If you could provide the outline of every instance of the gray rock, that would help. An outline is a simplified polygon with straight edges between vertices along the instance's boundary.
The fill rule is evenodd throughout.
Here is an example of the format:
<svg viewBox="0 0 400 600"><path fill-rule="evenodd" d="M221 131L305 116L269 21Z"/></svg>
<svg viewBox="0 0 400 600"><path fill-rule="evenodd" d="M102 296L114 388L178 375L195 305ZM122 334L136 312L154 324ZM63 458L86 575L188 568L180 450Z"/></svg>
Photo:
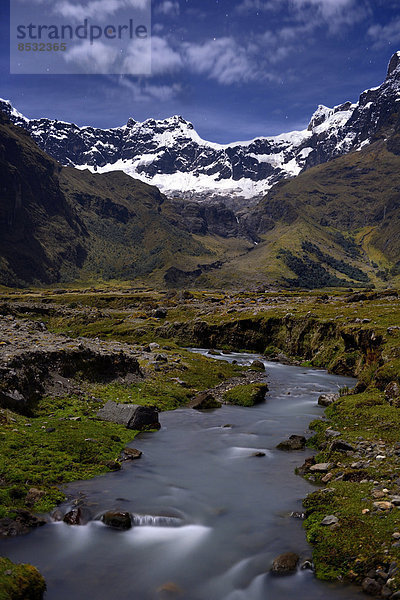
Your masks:
<svg viewBox="0 0 400 600"><path fill-rule="evenodd" d="M265 371L265 366L263 362L259 360L255 360L251 363L250 368L251 370L260 371Z"/></svg>
<svg viewBox="0 0 400 600"><path fill-rule="evenodd" d="M0 406L3 408L9 409L16 412L24 412L28 404L28 400L17 390L10 391L0 391Z"/></svg>
<svg viewBox="0 0 400 600"><path fill-rule="evenodd" d="M276 575L288 575L296 571L297 566L299 561L299 556L295 553L291 552L287 552L278 556L278 557L274 559L271 570L271 574Z"/></svg>
<svg viewBox="0 0 400 600"><path fill-rule="evenodd" d="M362 585L363 592L367 594L367 595L376 596L380 595L382 588L382 586L374 579L368 577L363 580Z"/></svg>
<svg viewBox="0 0 400 600"><path fill-rule="evenodd" d="M205 391L196 395L193 399L191 403L192 408L198 410L203 410L221 408L221 404L214 396L211 392Z"/></svg>
<svg viewBox="0 0 400 600"><path fill-rule="evenodd" d="M279 443L277 446L278 449L288 451L296 450L300 450L304 449L306 443L306 439L304 436L296 435L291 435L288 440L285 440Z"/></svg>
<svg viewBox="0 0 400 600"><path fill-rule="evenodd" d="M63 521L64 516L61 510L60 509L56 509L51 515L51 517L54 521L58 522Z"/></svg>
<svg viewBox="0 0 400 600"><path fill-rule="evenodd" d="M136 460L142 457L142 451L135 449L136 448L125 447L122 454L123 456L123 460Z"/></svg>
<svg viewBox="0 0 400 600"><path fill-rule="evenodd" d="M392 326L387 328L387 332L389 335L393 335L397 333L400 329L400 327L398 326Z"/></svg>
<svg viewBox="0 0 400 600"><path fill-rule="evenodd" d="M158 415L156 408L129 404L122 404L111 401L108 401L104 407L98 411L97 416L99 419L123 425L130 429L139 430L159 429L160 425Z"/></svg>
<svg viewBox="0 0 400 600"><path fill-rule="evenodd" d="M400 387L398 383L394 381L393 381L386 386L385 391L385 397L388 402L393 406L398 407L400 407Z"/></svg>
<svg viewBox="0 0 400 600"><path fill-rule="evenodd" d="M376 572L376 577L378 580L382 580L383 583L387 583L385 582L387 581L389 576L388 573L387 573L381 569L377 569Z"/></svg>
<svg viewBox="0 0 400 600"><path fill-rule="evenodd" d="M34 528L42 526L46 524L46 519L38 517L24 509L14 509L15 517L12 519L7 517L0 519L0 537L13 537L17 535L24 535L30 532Z"/></svg>
<svg viewBox="0 0 400 600"><path fill-rule="evenodd" d="M339 523L339 519L335 516L333 515L328 515L321 521L321 525L328 526L335 525Z"/></svg>
<svg viewBox="0 0 400 600"><path fill-rule="evenodd" d="M344 452L348 451L353 452L355 451L355 448L351 445L343 440L336 440L332 443L331 450L334 451L340 451Z"/></svg>
<svg viewBox="0 0 400 600"><path fill-rule="evenodd" d="M392 596L393 591L392 590L389 586L385 585L384 585L381 591L381 594L382 598L391 598Z"/></svg>
<svg viewBox="0 0 400 600"><path fill-rule="evenodd" d="M292 518L303 520L305 519L305 514L306 513L302 512L295 511L291 513L290 516Z"/></svg>
<svg viewBox="0 0 400 600"><path fill-rule="evenodd" d="M168 361L168 359L166 355L164 354L156 354L154 359L156 362L160 362L167 363Z"/></svg>
<svg viewBox="0 0 400 600"><path fill-rule="evenodd" d="M321 473L327 473L331 469L332 465L331 463L318 463L316 464L311 466L309 470L312 472Z"/></svg>
<svg viewBox="0 0 400 600"><path fill-rule="evenodd" d="M318 405L325 407L329 406L339 398L339 395L334 393L324 393L319 396L318 401Z"/></svg>
<svg viewBox="0 0 400 600"><path fill-rule="evenodd" d="M396 506L400 506L400 496L392 496L391 499L391 503L395 505Z"/></svg>
<svg viewBox="0 0 400 600"><path fill-rule="evenodd" d="M339 437L341 434L341 432L333 430L333 429L328 428L325 432L325 436L328 437Z"/></svg>

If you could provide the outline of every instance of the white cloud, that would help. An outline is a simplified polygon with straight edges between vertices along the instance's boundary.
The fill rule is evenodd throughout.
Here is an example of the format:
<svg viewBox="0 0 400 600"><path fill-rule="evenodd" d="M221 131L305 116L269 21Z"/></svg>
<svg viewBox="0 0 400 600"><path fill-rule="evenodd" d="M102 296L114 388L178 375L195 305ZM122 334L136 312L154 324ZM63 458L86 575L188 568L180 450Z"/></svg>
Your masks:
<svg viewBox="0 0 400 600"><path fill-rule="evenodd" d="M259 76L245 48L239 45L233 38L226 37L221 39L210 40L202 44L192 44L188 43L184 45L185 55L185 60L191 71L201 74L205 74L208 78L217 80L221 84L229 84L254 80Z"/></svg>
<svg viewBox="0 0 400 600"><path fill-rule="evenodd" d="M369 11L367 0L242 0L237 6L235 10L238 14L242 14L258 12L264 12L279 13L279 11L283 11L297 22L306 22L313 25L316 28L322 25L327 26L330 31L335 32L342 26L355 24L365 18Z"/></svg>
<svg viewBox="0 0 400 600"><path fill-rule="evenodd" d="M179 51L175 50L171 47L166 39L156 36L151 37L152 67L152 74L157 75L176 72L183 68L183 64L182 56Z"/></svg>
<svg viewBox="0 0 400 600"><path fill-rule="evenodd" d="M182 87L178 82L171 85L154 85L147 82L140 82L133 81L125 77L121 77L119 80L120 85L121 85L130 91L135 102L143 102L143 103L156 100L156 101L165 102L172 100L178 96L182 91Z"/></svg>
<svg viewBox="0 0 400 600"><path fill-rule="evenodd" d="M155 14L162 14L168 16L178 16L180 13L180 6L178 0L165 0L155 7Z"/></svg>
<svg viewBox="0 0 400 600"><path fill-rule="evenodd" d="M79 4L66 0L61 0L54 5L54 13L66 18L74 19L78 21L82 21L86 18L91 18L96 17L103 20L121 10L129 9L143 10L150 7L150 0L91 0L83 4Z"/></svg>
<svg viewBox="0 0 400 600"><path fill-rule="evenodd" d="M326 19L327 19L333 16L336 16L345 10L355 5L355 0L292 0L294 6L300 9L307 8L311 6L317 8L321 15Z"/></svg>
<svg viewBox="0 0 400 600"><path fill-rule="evenodd" d="M267 72L266 63L273 64L283 57L285 50L282 46L267 62L264 56L261 62L258 57L263 50L263 44L251 42L245 46L240 44L231 37L218 38L210 39L202 43L196 43L172 41L154 34L151 39L152 57L151 75L156 76L171 75L185 70L190 73L198 74L214 80L223 85L229 85L242 82L260 80L277 79ZM142 58L143 50L133 43L130 47L130 53L125 65L134 64Z"/></svg>
<svg viewBox="0 0 400 600"><path fill-rule="evenodd" d="M118 56L118 51L108 45L98 41L91 43L87 41L75 46L63 54L65 60L69 63L76 63L83 72L102 74L113 72L112 71L113 66Z"/></svg>
<svg viewBox="0 0 400 600"><path fill-rule="evenodd" d="M276 9L275 8L275 5L270 2L266 2L265 0L242 0L235 8L235 12L241 14L257 12L264 12Z"/></svg>
<svg viewBox="0 0 400 600"><path fill-rule="evenodd" d="M155 23L152 27L152 30L154 34L158 34L162 32L165 28L163 24L159 23Z"/></svg>
<svg viewBox="0 0 400 600"><path fill-rule="evenodd" d="M12 3L11 8L16 8L18 3L21 4L25 4L29 3L30 5L33 4L47 4L50 8L52 5L52 0L14 0L13 5Z"/></svg>
<svg viewBox="0 0 400 600"><path fill-rule="evenodd" d="M398 18L386 25L381 25L377 24L372 26L368 29L368 36L373 40L374 44L374 48L378 49L386 46L389 44L396 44L400 42L400 18Z"/></svg>
<svg viewBox="0 0 400 600"><path fill-rule="evenodd" d="M117 72L128 74L151 74L151 54L149 46L149 39L135 39L129 43L126 53L126 55L122 63L122 68Z"/></svg>

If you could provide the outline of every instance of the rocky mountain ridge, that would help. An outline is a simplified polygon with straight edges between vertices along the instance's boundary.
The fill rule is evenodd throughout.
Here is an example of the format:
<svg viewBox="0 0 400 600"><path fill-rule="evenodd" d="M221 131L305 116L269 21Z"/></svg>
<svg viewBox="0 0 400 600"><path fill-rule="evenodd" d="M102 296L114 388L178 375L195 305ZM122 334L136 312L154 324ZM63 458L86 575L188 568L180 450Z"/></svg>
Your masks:
<svg viewBox="0 0 400 600"><path fill-rule="evenodd" d="M164 120L148 119L142 123L130 118L125 126L102 130L94 127L79 127L75 124L49 119L29 119L20 113L6 100L0 100L0 109L16 124L27 130L38 145L63 165L99 172L121 170L129 175L158 187L167 195L200 201L209 200L256 199L261 197L277 182L295 176L312 167L361 148L373 141L376 135L390 127L397 112L400 98L400 52L396 52L390 61L386 79L379 87L363 91L357 103L346 102L333 108L320 105L312 117L307 129L270 137L260 137L249 141L232 143L224 145L206 141L200 138L192 124L178 115Z"/></svg>

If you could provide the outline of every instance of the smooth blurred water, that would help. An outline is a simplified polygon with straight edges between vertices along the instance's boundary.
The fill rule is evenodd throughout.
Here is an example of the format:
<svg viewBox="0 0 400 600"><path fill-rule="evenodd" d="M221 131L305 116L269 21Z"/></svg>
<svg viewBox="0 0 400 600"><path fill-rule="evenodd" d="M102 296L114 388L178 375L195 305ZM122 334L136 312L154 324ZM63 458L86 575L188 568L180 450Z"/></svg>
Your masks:
<svg viewBox="0 0 400 600"><path fill-rule="evenodd" d="M270 390L265 403L249 408L225 406L213 411L199 412L192 409L183 409L159 415L162 427L158 433L143 433L131 444L144 452L140 461L127 462L121 471L69 486L68 493L77 496L81 491L94 514L115 508L135 512L137 526L126 532L113 531L95 520L82 527L73 527L60 523L50 524L25 537L1 541L0 553L15 560L33 563L41 570L48 583L47 600L153 600L176 597L185 600L290 600L353 600L361 596L357 589L319 583L309 571L300 571L289 577L275 578L267 574L273 559L282 552L295 551L304 559L311 556L300 521L289 516L291 511L302 511L301 499L313 490L313 486L293 472L311 454L308 450L287 453L276 450L276 444L292 434L305 434L310 421L324 412L317 404L319 393L333 391L344 385L355 385L353 379L330 375L322 371L265 362ZM216 358L247 363L260 356L238 353ZM181 595L159 588L171 581L182 590ZM266 452L264 457L251 456L257 451ZM159 516L173 519L151 519Z"/></svg>

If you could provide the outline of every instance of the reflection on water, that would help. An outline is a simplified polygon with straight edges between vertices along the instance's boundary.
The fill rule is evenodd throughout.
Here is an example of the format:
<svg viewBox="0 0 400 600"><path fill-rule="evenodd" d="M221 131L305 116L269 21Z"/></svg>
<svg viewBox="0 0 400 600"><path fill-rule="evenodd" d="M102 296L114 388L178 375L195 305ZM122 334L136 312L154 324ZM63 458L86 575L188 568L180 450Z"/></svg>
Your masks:
<svg viewBox="0 0 400 600"><path fill-rule="evenodd" d="M61 523L50 524L26 537L1 541L0 552L15 560L30 562L38 566L48 581L46 600L155 600L168 597L179 597L186 600L292 600L295 593L297 600L353 600L359 597L358 590L318 583L309 571L299 571L291 577L273 578L268 573L273 558L282 552L295 551L304 559L311 557L300 521L290 517L291 511L302 511L301 499L313 489L309 483L294 475L294 468L303 462L309 451L287 453L276 450L276 444L292 434L305 434L310 420L324 413L317 403L318 395L355 382L351 379L329 375L323 371L266 363L270 391L264 404L251 408L225 406L218 410L202 412L184 409L160 415L162 428L159 432L142 434L133 443L143 451L142 460L124 464L122 471L71 485L68 490L73 494L83 493L94 516L110 508L133 512L135 525L131 530L122 532L109 529L98 520L81 527L71 527ZM248 363L259 356L235 353L215 358Z"/></svg>

